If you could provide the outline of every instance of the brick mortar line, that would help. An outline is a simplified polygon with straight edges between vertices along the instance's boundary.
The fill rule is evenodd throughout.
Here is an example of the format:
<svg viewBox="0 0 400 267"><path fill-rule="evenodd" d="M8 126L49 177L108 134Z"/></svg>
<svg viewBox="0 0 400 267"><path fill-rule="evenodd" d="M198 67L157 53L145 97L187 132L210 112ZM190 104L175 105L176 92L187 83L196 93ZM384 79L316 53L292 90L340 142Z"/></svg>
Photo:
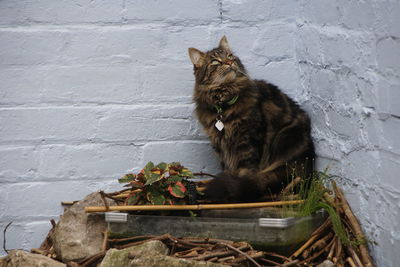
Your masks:
<svg viewBox="0 0 400 267"><path fill-rule="evenodd" d="M307 27L315 29L319 31L319 33L326 34L326 33L337 34L341 34L349 36L357 36L370 35L374 38L376 36L376 32L372 29L353 29L345 27L334 25L324 25L313 23L305 23L299 28Z"/></svg>
<svg viewBox="0 0 400 267"><path fill-rule="evenodd" d="M69 146L90 145L103 145L126 146L130 146L139 147L143 146L147 144L176 142L183 143L210 143L206 136L193 136L193 139L178 139L156 140L129 140L125 141L121 140L113 140L109 141L105 140L96 140L92 141L88 139L84 140L67 140L63 139L57 140L49 140L43 141L43 138L38 139L34 140L14 140L8 141L0 140L0 149L2 146L7 147L13 146L18 147L38 147L42 146L63 145Z"/></svg>
<svg viewBox="0 0 400 267"><path fill-rule="evenodd" d="M47 105L47 103L43 103L44 105L23 104L16 106L2 106L0 103L0 110L12 110L35 109L39 110L42 109L80 109L107 110L112 111L118 109L124 110L137 109L144 109L155 110L158 108L164 110L170 108L195 107L193 103L177 103L176 101L170 102L165 102L158 104L153 104L149 101L141 102L137 101L133 104L128 103L126 104L104 103L94 102L89 105L89 103L76 103L66 102L56 103L59 105L54 105L54 103L48 103L52 105Z"/></svg>
<svg viewBox="0 0 400 267"><path fill-rule="evenodd" d="M27 223L44 222L48 222L49 224L50 229L51 227L50 219L59 219L60 215L61 214L57 214L57 215L38 215L18 216L11 216L2 218L0 222L0 225L5 225L11 221L9 220L4 220L7 218L13 219L13 224L11 225L18 226L23 226L27 224ZM62 207L61 205L60 203L60 207ZM11 229L12 228L8 229L11 230Z"/></svg>
<svg viewBox="0 0 400 267"><path fill-rule="evenodd" d="M197 20L203 23L186 23L178 21L169 21L165 23L162 22L166 20L147 20L137 21L127 20L127 22L115 23L66 23L62 24L48 23L20 24L4 24L0 25L0 31L12 30L23 31L51 30L57 30L70 31L76 29L92 30L97 28L103 30L108 28L113 29L117 28L123 30L131 28L132 29L149 29L147 28L158 30L156 29L175 28L181 28L187 26L188 28L199 27L204 27L215 26L220 25L217 16L214 21L204 20Z"/></svg>
<svg viewBox="0 0 400 267"><path fill-rule="evenodd" d="M184 28L203 27L208 28L213 26L219 28L217 27L222 25L218 19L214 21L205 20L204 23L199 24L193 23L181 23L174 21L166 23L162 23L163 20L155 20L141 21L144 23L107 23L103 24L89 23L81 23L61 24L47 23L25 24L0 24L0 31L40 31L56 31L58 30L67 32L75 30L89 30L98 29L103 30L108 28L114 30L117 28L122 30L129 29L139 29L137 30L150 29L159 30L167 28L178 29ZM237 26L241 24L244 26L259 27L260 25L267 25L271 26L280 25L295 25L296 21L288 21L284 19L276 19L267 21L263 20L252 21L224 19L223 21L224 26Z"/></svg>
<svg viewBox="0 0 400 267"><path fill-rule="evenodd" d="M7 181L1 180L5 178L0 178L0 184L5 185L9 185L34 184L51 184L67 182L80 182L84 181L93 182L115 182L115 185L118 185L118 178L126 173L122 169L120 175L121 176L111 177L92 177L88 178L87 176L78 176L70 178L62 177L58 176L54 176L54 178L50 177L40 177L36 179L30 180L26 180L29 178L25 177L21 178L21 177L14 179L21 179L23 180L18 180L12 181L11 178L7 178ZM138 166L139 169L142 166ZM121 189L123 189L122 186L121 184Z"/></svg>

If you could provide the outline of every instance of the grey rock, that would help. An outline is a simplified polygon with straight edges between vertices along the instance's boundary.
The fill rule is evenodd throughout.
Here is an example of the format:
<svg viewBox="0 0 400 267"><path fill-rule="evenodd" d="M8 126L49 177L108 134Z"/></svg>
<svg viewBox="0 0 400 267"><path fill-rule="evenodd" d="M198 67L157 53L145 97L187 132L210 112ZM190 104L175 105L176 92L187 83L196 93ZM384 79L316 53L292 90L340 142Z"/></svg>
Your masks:
<svg viewBox="0 0 400 267"><path fill-rule="evenodd" d="M333 267L335 265L332 261L328 260L325 260L325 261L318 265L317 267Z"/></svg>
<svg viewBox="0 0 400 267"><path fill-rule="evenodd" d="M66 267L67 265L42 255L30 253L20 250L13 250L9 252L8 256L4 257L5 258L0 259L0 267Z"/></svg>
<svg viewBox="0 0 400 267"><path fill-rule="evenodd" d="M142 266L151 267L157 267L161 266L166 267L226 267L226 265L203 261L199 261L183 259L173 257L164 255L143 255L131 260L128 267L144 267Z"/></svg>
<svg viewBox="0 0 400 267"><path fill-rule="evenodd" d="M76 203L67 210L61 217L55 228L52 238L56 253L60 256L63 262L73 261L85 258L101 252L103 239L102 233L108 229L103 215L93 214L87 214L84 209L87 206L100 206L104 204L99 192L87 195L83 200ZM115 205L114 201L106 199L109 205Z"/></svg>
<svg viewBox="0 0 400 267"><path fill-rule="evenodd" d="M144 255L152 257L156 255L167 255L169 251L167 247L160 241L150 241L140 245L131 247L124 249L119 250L117 249L109 249L106 254L106 255L101 263L100 267L124 267L128 266L130 260L128 255L132 254L136 256L136 257L140 257Z"/></svg>
<svg viewBox="0 0 400 267"><path fill-rule="evenodd" d="M7 257L0 258L0 267L7 267L8 257L6 256Z"/></svg>

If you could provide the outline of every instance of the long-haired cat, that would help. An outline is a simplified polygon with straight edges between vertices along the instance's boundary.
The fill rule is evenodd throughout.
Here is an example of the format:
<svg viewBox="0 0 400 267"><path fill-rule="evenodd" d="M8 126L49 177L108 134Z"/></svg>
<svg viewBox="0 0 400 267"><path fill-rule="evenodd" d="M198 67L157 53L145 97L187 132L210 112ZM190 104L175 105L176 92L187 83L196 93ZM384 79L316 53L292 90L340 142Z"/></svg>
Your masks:
<svg viewBox="0 0 400 267"><path fill-rule="evenodd" d="M219 46L207 52L203 52L194 48L189 48L189 56L194 66L195 83L194 96L197 117L208 135L215 150L221 162L223 172L208 184L205 193L207 199L216 202L240 202L261 200L266 194L277 193L290 181L291 172L301 172L303 176L309 176L313 169L313 160L315 156L314 147L310 132L310 120L306 113L290 98L274 85L262 80L254 80L250 78L238 57L233 54L225 35L220 41Z"/></svg>

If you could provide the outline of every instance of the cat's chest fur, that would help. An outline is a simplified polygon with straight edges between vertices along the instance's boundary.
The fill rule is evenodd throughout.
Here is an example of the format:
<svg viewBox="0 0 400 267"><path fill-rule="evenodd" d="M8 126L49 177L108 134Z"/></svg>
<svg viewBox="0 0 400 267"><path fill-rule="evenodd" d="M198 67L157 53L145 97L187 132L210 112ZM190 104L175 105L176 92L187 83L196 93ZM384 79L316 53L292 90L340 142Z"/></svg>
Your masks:
<svg viewBox="0 0 400 267"><path fill-rule="evenodd" d="M209 108L202 108L202 105L198 105L196 110L197 116L204 130L209 137L212 144L216 152L227 169L236 169L238 165L237 149L236 149L243 137L247 135L251 132L258 133L258 134L263 132L260 113L258 100L255 96L243 95L237 100L237 102L230 106L225 106L222 110L221 114L218 114L217 109ZM221 131L217 129L216 124L219 119L224 126ZM252 138L262 139L262 135L253 134Z"/></svg>

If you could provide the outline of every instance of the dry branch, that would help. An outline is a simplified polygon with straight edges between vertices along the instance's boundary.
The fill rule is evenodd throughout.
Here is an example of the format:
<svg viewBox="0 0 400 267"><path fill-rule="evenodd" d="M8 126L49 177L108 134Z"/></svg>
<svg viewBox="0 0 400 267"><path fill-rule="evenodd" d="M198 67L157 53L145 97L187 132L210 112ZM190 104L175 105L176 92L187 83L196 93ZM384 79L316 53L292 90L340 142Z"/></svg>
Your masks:
<svg viewBox="0 0 400 267"><path fill-rule="evenodd" d="M236 248L226 243L220 243L232 250L240 254L241 254L251 261L255 266L261 267L262 266L258 264L254 259L244 252L239 249Z"/></svg>

